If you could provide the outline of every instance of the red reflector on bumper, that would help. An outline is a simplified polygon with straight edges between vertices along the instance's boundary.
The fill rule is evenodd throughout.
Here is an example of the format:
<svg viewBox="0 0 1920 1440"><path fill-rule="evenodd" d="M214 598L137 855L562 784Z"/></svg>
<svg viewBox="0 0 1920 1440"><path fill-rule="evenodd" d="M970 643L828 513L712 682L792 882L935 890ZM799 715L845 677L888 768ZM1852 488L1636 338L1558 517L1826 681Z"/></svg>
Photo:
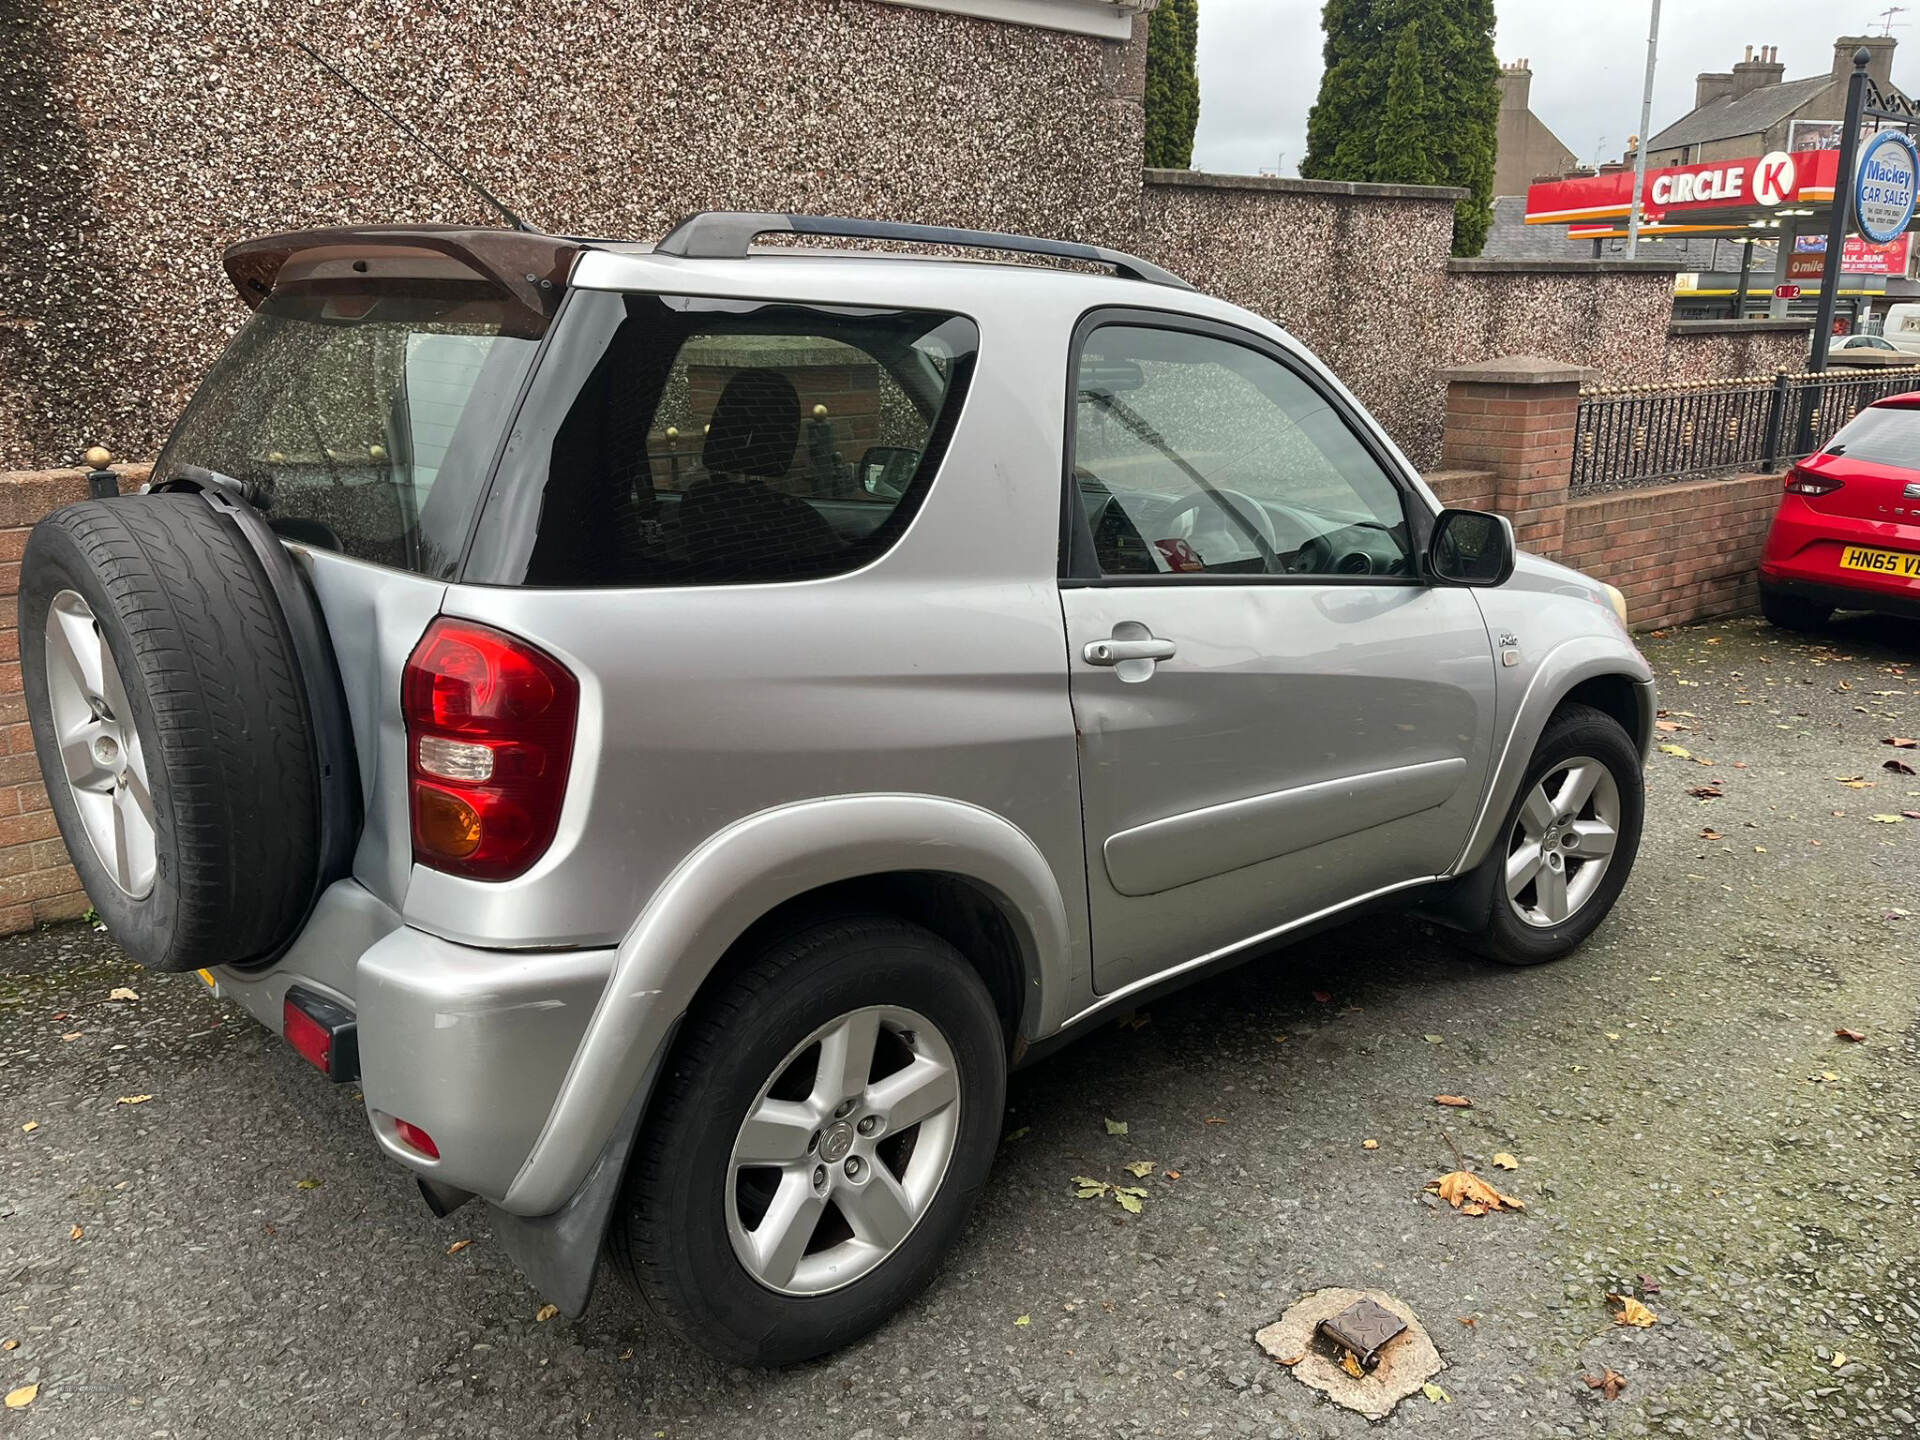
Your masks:
<svg viewBox="0 0 1920 1440"><path fill-rule="evenodd" d="M287 991L283 1006L283 1035L290 1045L331 1079L343 1083L357 1080L359 1076L356 1023L352 1012L343 1005L297 984Z"/></svg>
<svg viewBox="0 0 1920 1440"><path fill-rule="evenodd" d="M393 1122L395 1136L401 1143L430 1158L439 1159L439 1152L435 1143L425 1131L409 1122L396 1117Z"/></svg>

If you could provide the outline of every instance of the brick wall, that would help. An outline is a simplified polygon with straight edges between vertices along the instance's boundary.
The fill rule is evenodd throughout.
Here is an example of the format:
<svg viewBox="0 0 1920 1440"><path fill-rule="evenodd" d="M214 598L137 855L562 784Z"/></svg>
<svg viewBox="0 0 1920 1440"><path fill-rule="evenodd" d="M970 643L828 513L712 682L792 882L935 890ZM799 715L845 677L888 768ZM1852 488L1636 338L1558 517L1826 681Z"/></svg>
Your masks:
<svg viewBox="0 0 1920 1440"><path fill-rule="evenodd" d="M0 474L0 935L45 921L82 915L90 906L61 842L40 773L23 696L17 612L20 561L31 526L54 509L87 497L87 481L80 470ZM122 487L133 487L145 479L144 468L123 472Z"/></svg>

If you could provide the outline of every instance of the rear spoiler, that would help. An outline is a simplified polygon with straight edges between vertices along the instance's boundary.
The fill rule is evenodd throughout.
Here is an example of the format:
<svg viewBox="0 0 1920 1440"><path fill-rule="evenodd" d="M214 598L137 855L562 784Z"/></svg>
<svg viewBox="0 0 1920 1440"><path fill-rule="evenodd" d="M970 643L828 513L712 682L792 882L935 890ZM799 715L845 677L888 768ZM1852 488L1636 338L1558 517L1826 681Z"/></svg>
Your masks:
<svg viewBox="0 0 1920 1440"><path fill-rule="evenodd" d="M586 247L578 241L536 233L426 224L410 226L334 227L276 234L236 243L223 252L223 266L241 298L252 309L262 304L286 271L289 278L347 278L356 273L445 279L467 275L490 282L528 313L529 327L537 335L551 318L577 256Z"/></svg>

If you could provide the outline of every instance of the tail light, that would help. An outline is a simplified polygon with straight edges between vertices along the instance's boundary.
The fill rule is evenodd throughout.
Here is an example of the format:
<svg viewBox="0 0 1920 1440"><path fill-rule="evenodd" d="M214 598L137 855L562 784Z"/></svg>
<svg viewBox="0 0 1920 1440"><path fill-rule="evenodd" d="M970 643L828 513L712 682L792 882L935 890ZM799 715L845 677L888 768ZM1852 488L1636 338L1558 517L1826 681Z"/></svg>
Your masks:
<svg viewBox="0 0 1920 1440"><path fill-rule="evenodd" d="M1841 489L1844 483L1839 479L1819 475L1796 464L1788 470L1785 483L1785 492L1811 496L1823 496Z"/></svg>
<svg viewBox="0 0 1920 1440"><path fill-rule="evenodd" d="M474 622L441 617L434 621L407 661L401 684L408 740L413 853L417 863L472 878L496 881L520 876L542 856L554 838L567 784L578 706L578 682L559 661L518 638Z"/></svg>

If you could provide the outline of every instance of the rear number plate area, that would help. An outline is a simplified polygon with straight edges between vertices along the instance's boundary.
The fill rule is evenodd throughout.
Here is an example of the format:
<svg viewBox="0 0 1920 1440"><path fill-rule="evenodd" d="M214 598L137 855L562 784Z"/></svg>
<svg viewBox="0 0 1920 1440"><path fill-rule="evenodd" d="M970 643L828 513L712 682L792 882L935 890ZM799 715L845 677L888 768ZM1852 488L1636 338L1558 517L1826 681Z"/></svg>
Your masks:
<svg viewBox="0 0 1920 1440"><path fill-rule="evenodd" d="M1899 552L1855 546L1846 546L1839 562L1842 569L1887 575L1908 579L1920 579L1920 553Z"/></svg>

